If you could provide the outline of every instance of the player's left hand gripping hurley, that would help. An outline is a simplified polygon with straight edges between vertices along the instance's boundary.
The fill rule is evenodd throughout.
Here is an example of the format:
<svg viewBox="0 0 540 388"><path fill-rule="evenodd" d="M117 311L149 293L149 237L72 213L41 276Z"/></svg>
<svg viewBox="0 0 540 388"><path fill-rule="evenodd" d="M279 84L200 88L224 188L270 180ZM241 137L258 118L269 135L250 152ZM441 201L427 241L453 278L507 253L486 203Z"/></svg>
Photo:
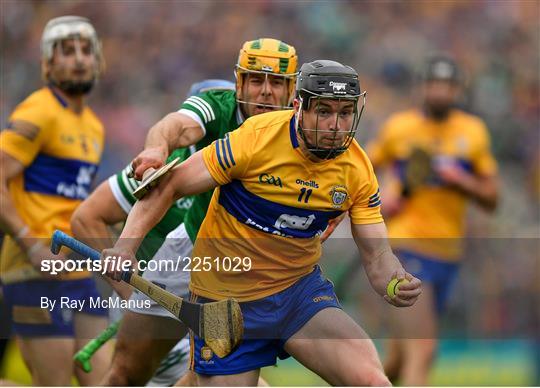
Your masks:
<svg viewBox="0 0 540 388"><path fill-rule="evenodd" d="M218 357L223 358L232 352L241 342L243 335L243 319L241 310L237 300L229 299L202 304L189 302L175 295L144 279L136 273L130 272L123 272L122 279L143 293L169 311L200 337L204 339L206 343ZM57 230L52 235L51 250L54 254L58 254L63 245L80 254L93 260L100 260L100 253L61 231Z"/></svg>

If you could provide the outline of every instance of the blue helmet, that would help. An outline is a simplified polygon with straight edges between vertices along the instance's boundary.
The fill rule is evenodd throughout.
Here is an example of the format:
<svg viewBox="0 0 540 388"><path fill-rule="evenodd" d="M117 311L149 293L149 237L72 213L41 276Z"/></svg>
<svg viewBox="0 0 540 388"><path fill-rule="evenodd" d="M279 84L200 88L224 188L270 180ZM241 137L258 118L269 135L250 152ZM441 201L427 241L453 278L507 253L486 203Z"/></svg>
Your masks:
<svg viewBox="0 0 540 388"><path fill-rule="evenodd" d="M188 93L188 97L200 94L209 90L223 89L224 90L235 90L235 84L229 81L220 79L208 79L192 84Z"/></svg>

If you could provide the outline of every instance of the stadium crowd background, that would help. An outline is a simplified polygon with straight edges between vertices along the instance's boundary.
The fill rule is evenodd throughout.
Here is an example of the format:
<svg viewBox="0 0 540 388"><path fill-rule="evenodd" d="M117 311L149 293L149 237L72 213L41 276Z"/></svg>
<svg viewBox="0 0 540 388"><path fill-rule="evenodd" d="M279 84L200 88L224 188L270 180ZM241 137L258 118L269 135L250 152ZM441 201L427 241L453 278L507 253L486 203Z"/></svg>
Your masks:
<svg viewBox="0 0 540 388"><path fill-rule="evenodd" d="M540 213L540 62L540 4L537 0L407 1L345 1L311 2L259 1L154 1L150 2L128 1L93 2L89 1L20 1L2 0L0 4L2 44L1 53L0 118L3 124L16 104L40 85L39 40L46 21L53 17L70 14L86 16L93 22L103 43L107 69L91 97L90 104L104 122L107 132L106 151L98 176L99 182L122 167L141 150L148 128L163 115L178 108L191 83L207 78L234 79L231 63L235 63L239 45L244 41L260 37L272 37L284 40L297 47L300 63L322 57L335 59L359 69L362 86L368 93L366 110L360 124L360 142L364 143L372 137L389 114L413 105L421 96L415 85L418 70L426 54L443 51L452 54L465 70L467 86L463 107L485 119L492 136L492 147L501 169L501 204L494 217L488 217L472 209L469 219L469 254L460 274L459 286L446 321L448 339L518 340L526 345L519 354L527 364L519 370L527 376L509 383L532 384L535 351L533 337L540 332L540 261L539 257ZM329 243L327 260L339 260L343 267L334 266L336 274L347 265L347 252ZM346 301L357 304L358 290L347 285ZM495 351L509 353L505 347Z"/></svg>

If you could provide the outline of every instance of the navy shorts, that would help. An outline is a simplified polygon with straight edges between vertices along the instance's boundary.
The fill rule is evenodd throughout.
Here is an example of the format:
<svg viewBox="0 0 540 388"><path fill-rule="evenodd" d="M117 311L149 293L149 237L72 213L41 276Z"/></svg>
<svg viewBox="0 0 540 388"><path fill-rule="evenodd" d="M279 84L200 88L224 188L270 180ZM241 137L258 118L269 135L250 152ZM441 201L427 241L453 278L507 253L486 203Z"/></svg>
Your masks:
<svg viewBox="0 0 540 388"><path fill-rule="evenodd" d="M100 297L93 277L75 280L35 280L10 284L2 286L6 305L10 312L13 320L12 332L22 337L74 337L73 314L79 312L97 316L107 317L107 310L98 305L90 304L91 300L96 301Z"/></svg>
<svg viewBox="0 0 540 388"><path fill-rule="evenodd" d="M458 263L442 261L412 252L403 250L395 252L400 260L405 270L425 283L429 283L433 286L435 295L435 307L437 314L441 315L445 310L447 304L451 289L455 281L459 267Z"/></svg>
<svg viewBox="0 0 540 388"><path fill-rule="evenodd" d="M223 375L236 374L276 364L277 358L284 359L290 357L283 348L286 341L304 326L315 314L324 309L332 307L342 308L334 292L333 284L325 278L318 266L309 274L304 276L291 286L283 291L259 300L240 303L244 321L244 339L237 349L227 356L221 359L212 353L209 347L205 346L204 341L196 336L192 336L192 350L191 369L200 374L215 375ZM196 302L208 302L208 299L197 297Z"/></svg>

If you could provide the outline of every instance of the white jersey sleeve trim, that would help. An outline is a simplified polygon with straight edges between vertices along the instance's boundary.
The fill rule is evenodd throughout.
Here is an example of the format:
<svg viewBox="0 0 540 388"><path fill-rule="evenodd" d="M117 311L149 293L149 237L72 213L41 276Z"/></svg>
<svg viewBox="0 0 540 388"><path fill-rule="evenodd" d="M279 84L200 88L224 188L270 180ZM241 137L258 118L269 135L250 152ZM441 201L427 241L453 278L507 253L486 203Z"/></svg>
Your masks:
<svg viewBox="0 0 540 388"><path fill-rule="evenodd" d="M203 136L206 136L206 129L205 125L199 116L194 112L190 110L186 109L181 109L177 112L183 114L189 117L195 121L199 124L203 131Z"/></svg>
<svg viewBox="0 0 540 388"><path fill-rule="evenodd" d="M209 116L209 120L207 121L212 121L216 119L213 109L209 103L203 99L197 96L191 96L189 100L196 102L198 102L206 111Z"/></svg>
<svg viewBox="0 0 540 388"><path fill-rule="evenodd" d="M203 99L199 97L195 96L190 96L184 103L192 106L196 108L200 112L205 123L211 122L216 119L213 109L210 104Z"/></svg>
<svg viewBox="0 0 540 388"><path fill-rule="evenodd" d="M108 178L108 180L109 187L110 187L114 197L115 198L117 202L127 215L129 213L132 207L132 206L126 198L125 198L117 181L117 177L114 175Z"/></svg>

